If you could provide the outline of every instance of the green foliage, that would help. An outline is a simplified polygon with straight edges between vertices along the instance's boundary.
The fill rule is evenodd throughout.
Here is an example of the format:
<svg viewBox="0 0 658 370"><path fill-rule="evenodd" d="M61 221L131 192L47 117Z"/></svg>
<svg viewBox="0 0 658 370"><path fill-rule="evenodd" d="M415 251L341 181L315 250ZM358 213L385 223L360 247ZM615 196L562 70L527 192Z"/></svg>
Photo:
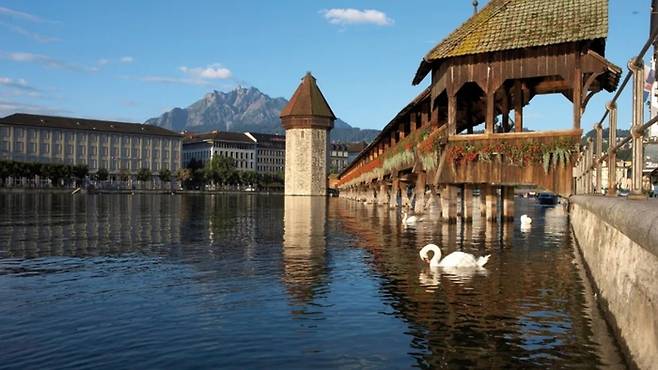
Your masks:
<svg viewBox="0 0 658 370"><path fill-rule="evenodd" d="M95 179L99 181L104 181L108 180L109 177L109 173L107 169L103 168L99 168L95 175Z"/></svg>
<svg viewBox="0 0 658 370"><path fill-rule="evenodd" d="M423 170L428 171L436 168L438 163L437 159L437 155L435 151L432 153L420 155L420 160L422 164L423 168Z"/></svg>
<svg viewBox="0 0 658 370"><path fill-rule="evenodd" d="M89 169L87 165L81 164L80 165L76 165L72 167L72 173L75 178L80 181L84 179L88 174L89 173Z"/></svg>
<svg viewBox="0 0 658 370"><path fill-rule="evenodd" d="M136 179L139 181L144 181L142 182L150 181L152 177L152 173L150 169L146 168L143 168L139 169L136 175Z"/></svg>
<svg viewBox="0 0 658 370"><path fill-rule="evenodd" d="M129 180L131 176L130 171L127 169L120 169L119 174L119 179L124 182Z"/></svg>
<svg viewBox="0 0 658 370"><path fill-rule="evenodd" d="M176 172L176 179L182 183L187 183L192 177L192 173L190 169L188 168L179 168Z"/></svg>
<svg viewBox="0 0 658 370"><path fill-rule="evenodd" d="M171 180L172 174L170 170L166 168L162 168L158 173L158 176L160 180L164 182L168 182Z"/></svg>

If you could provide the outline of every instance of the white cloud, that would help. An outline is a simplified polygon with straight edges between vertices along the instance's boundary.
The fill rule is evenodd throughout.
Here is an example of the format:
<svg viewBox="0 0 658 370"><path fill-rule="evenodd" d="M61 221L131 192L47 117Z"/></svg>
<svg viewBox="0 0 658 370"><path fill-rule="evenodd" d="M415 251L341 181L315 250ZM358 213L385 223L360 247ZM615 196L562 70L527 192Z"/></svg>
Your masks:
<svg viewBox="0 0 658 370"><path fill-rule="evenodd" d="M1 86L27 91L35 91L39 90L29 85L26 80L25 80L21 78L17 79L13 79L8 77L1 77L0 75L0 86Z"/></svg>
<svg viewBox="0 0 658 370"><path fill-rule="evenodd" d="M60 60L44 55L25 52L6 52L0 51L0 59L8 60L20 63L33 63L42 65L50 68L71 70L72 71L95 72L100 69L97 67L90 67L71 63Z"/></svg>
<svg viewBox="0 0 658 370"><path fill-rule="evenodd" d="M43 35L27 30L27 29L0 21L0 25L8 29L13 32L32 39L38 42L43 43L50 43L60 41L60 39L53 37Z"/></svg>
<svg viewBox="0 0 658 370"><path fill-rule="evenodd" d="M30 21L35 23L50 22L38 16L23 12L4 7L0 7L0 15L8 16L13 18Z"/></svg>
<svg viewBox="0 0 658 370"><path fill-rule="evenodd" d="M172 77L151 75L152 76L146 76L139 78L141 80L145 82L161 83L170 84L176 84L199 85L207 85L211 84L207 81L198 79Z"/></svg>
<svg viewBox="0 0 658 370"><path fill-rule="evenodd" d="M20 112L22 113L45 114L49 115L66 114L71 112L59 108L46 106L37 104L31 104L4 100L0 100L0 116L4 116Z"/></svg>
<svg viewBox="0 0 658 370"><path fill-rule="evenodd" d="M368 9L362 10L350 8L332 8L334 9L322 10L321 12L328 21L329 23L338 25L359 24L372 24L380 26L390 26L395 22L383 12L372 9Z"/></svg>
<svg viewBox="0 0 658 370"><path fill-rule="evenodd" d="M123 56L125 57L121 57L119 61L122 63L130 63L134 62L134 58L130 56Z"/></svg>
<svg viewBox="0 0 658 370"><path fill-rule="evenodd" d="M98 65L102 66L106 65L111 62L107 59L102 58L104 59L99 59L97 62Z"/></svg>
<svg viewBox="0 0 658 370"><path fill-rule="evenodd" d="M201 67L191 68L184 66L180 67L179 70L194 79L204 80L215 79L227 79L231 77L232 73L229 69L222 66L221 64L216 63L206 66L208 67Z"/></svg>

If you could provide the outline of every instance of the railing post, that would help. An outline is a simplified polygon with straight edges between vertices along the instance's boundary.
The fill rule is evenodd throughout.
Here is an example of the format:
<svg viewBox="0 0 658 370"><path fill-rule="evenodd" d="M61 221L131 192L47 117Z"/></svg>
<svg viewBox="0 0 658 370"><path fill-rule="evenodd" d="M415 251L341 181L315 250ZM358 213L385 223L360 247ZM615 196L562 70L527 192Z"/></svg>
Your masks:
<svg viewBox="0 0 658 370"><path fill-rule="evenodd" d="M642 173L644 161L643 146L643 132L639 131L643 123L644 110L643 101L644 77L644 69L642 60L635 64L632 59L628 64L633 74L633 118L631 130L632 140L632 187L631 194L635 197L642 197Z"/></svg>
<svg viewBox="0 0 658 370"><path fill-rule="evenodd" d="M587 141L586 164L586 183L585 194L592 194L592 181L593 175L592 177L593 151L593 144L591 136Z"/></svg>
<svg viewBox="0 0 658 370"><path fill-rule="evenodd" d="M600 159L602 158L602 143L603 129L600 123L595 125L596 135L595 151L596 153L595 157L596 163L595 162L596 174L596 185L595 192L596 194L603 193L604 191L601 185L602 177L602 171Z"/></svg>
<svg viewBox="0 0 658 370"><path fill-rule="evenodd" d="M611 101L606 105L609 112L609 137L608 144L609 142L608 153L608 185L607 196L616 196L616 153L613 149L616 144L617 118L617 107L616 103Z"/></svg>

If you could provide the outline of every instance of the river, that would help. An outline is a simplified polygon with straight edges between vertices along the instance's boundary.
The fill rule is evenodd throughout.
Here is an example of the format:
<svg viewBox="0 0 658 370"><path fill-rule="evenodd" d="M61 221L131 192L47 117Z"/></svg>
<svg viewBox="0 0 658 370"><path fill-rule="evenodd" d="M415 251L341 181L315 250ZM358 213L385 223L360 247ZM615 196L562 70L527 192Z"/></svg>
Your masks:
<svg viewBox="0 0 658 370"><path fill-rule="evenodd" d="M502 225L483 222L477 216L472 225L442 225L437 209L432 209L415 228L402 228L398 211L346 200L249 194L183 195L89 195L0 193L0 369L220 368L315 369L328 368L625 368L618 348L599 311L575 247L566 212L560 207L543 207L528 199L516 199L516 215L527 214L534 220L531 228L522 230L518 223ZM468 274L432 270L418 258L418 250L430 241L440 246L444 255L454 249L491 257L484 271Z"/></svg>

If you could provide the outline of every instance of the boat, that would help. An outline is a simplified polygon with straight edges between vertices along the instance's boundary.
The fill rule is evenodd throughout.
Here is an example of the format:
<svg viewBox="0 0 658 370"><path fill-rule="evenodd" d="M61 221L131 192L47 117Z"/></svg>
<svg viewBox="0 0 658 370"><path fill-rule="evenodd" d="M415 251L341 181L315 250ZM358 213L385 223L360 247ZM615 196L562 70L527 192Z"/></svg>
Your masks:
<svg viewBox="0 0 658 370"><path fill-rule="evenodd" d="M544 205L556 205L558 202L558 196L552 193L547 192L543 192L538 194L537 199L538 203Z"/></svg>

